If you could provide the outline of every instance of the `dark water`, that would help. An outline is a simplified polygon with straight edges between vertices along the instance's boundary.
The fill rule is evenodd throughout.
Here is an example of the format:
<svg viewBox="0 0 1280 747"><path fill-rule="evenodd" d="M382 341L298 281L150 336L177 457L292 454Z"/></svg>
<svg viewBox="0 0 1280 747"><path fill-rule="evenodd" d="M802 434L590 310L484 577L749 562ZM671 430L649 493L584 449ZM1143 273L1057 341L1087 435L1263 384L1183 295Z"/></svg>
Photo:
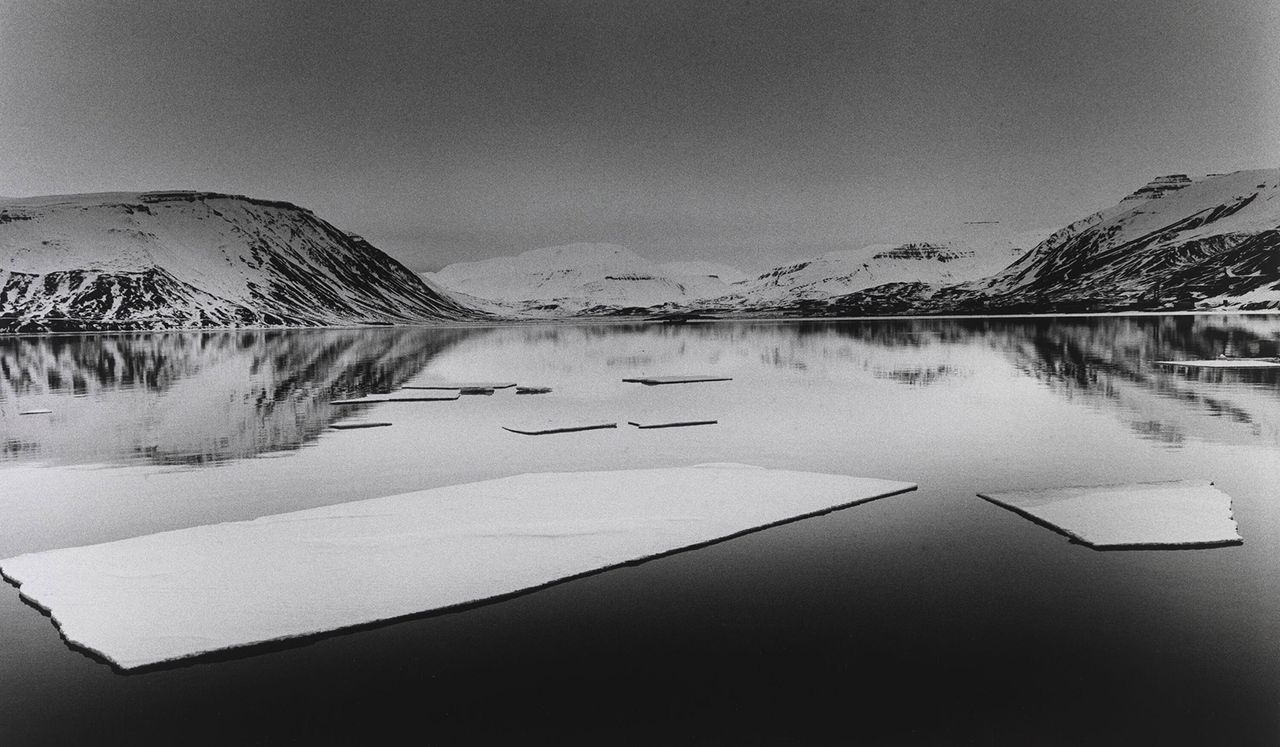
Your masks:
<svg viewBox="0 0 1280 747"><path fill-rule="evenodd" d="M346 743L403 735L425 743L537 740L607 743L1079 744L1280 744L1280 377L1273 371L1189 371L1157 366L1157 360L1280 353L1280 317L1174 317L964 320L252 332L0 339L0 557L534 470L599 469L725 461L910 480L921 490L486 606L128 676L64 645L48 619L0 586L0 744L135 743ZM1179 478L1211 479L1233 498L1244 546L1196 551L1096 552L975 497L976 491ZM329 400L419 382L467 379L553 386L550 395L470 397L447 403L385 404L358 413ZM532 438L504 432L501 425L544 417L632 420L641 416L714 416L718 426L652 431L624 429ZM620 382L625 375L723 373L733 382L648 388ZM335 432L326 426L351 416L393 421L391 428Z"/></svg>

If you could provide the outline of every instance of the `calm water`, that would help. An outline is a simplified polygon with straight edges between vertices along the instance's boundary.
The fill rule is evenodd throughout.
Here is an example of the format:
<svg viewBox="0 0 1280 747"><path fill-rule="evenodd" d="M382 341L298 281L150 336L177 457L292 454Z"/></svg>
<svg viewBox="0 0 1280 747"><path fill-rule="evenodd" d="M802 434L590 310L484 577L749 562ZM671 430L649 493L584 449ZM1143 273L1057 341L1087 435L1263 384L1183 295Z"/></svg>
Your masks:
<svg viewBox="0 0 1280 747"><path fill-rule="evenodd" d="M901 321L244 332L0 339L0 557L530 471L598 469L724 461L914 481L921 490L482 607L142 674L124 675L64 645L48 619L0 585L0 743L309 743L409 733L428 743L486 737L604 742L827 742L883 744L1280 744L1280 377L1275 372L1179 371L1154 365L1163 358L1280 354L1280 317L1176 317ZM1232 496L1244 546L1194 551L1096 552L974 497L977 491L1180 478L1210 479ZM329 400L416 383L501 379L554 387L553 394L473 396L450 402L334 407ZM650 431L631 429L533 437L505 433L500 426L544 418L627 421L641 416L718 417L718 426ZM723 373L734 381L651 388L620 382L625 375ZM391 428L339 431L327 426L356 416L391 421Z"/></svg>

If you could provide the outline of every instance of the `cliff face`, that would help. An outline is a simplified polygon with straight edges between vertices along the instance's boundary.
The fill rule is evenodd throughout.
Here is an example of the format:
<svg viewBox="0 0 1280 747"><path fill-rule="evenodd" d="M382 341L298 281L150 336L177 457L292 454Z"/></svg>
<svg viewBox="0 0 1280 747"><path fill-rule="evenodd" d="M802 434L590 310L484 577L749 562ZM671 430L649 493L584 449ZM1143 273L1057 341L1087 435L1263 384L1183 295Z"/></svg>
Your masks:
<svg viewBox="0 0 1280 747"><path fill-rule="evenodd" d="M1158 176L1139 189L1124 198L1122 202L1144 201L1150 199L1157 199L1195 183L1184 173L1164 176Z"/></svg>
<svg viewBox="0 0 1280 747"><path fill-rule="evenodd" d="M35 331L192 328L281 325L310 326L428 322L473 317L477 313L427 285L411 271L358 237L346 234L309 211L287 203L203 192L153 192L57 196L0 201L0 331Z"/></svg>

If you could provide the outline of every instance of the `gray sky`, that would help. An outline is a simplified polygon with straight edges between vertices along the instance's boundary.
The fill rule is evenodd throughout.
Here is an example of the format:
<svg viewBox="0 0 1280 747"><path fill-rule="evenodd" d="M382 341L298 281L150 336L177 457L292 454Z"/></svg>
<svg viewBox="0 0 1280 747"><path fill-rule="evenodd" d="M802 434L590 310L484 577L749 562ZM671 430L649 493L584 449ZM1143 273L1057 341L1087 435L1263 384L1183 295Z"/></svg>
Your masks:
<svg viewBox="0 0 1280 747"><path fill-rule="evenodd" d="M1114 202L1152 176L1280 166L1280 4L1270 0L1070 0L822 2L385 2L0 2L0 195L191 187L291 200L386 250L415 270L573 241L612 241L659 260L705 257L754 268L868 242L944 235L964 220L1000 220L1012 230L1060 225Z"/></svg>

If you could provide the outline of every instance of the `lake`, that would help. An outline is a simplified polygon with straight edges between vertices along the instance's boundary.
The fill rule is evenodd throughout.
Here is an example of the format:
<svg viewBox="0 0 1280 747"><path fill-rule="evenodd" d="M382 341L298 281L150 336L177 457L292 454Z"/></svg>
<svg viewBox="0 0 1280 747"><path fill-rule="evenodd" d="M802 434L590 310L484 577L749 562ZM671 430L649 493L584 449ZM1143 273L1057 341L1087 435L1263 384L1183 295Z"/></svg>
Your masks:
<svg viewBox="0 0 1280 747"><path fill-rule="evenodd" d="M409 733L427 743L490 738L614 743L821 742L884 744L1280 744L1280 373L1159 367L1159 359L1280 355L1280 316L1177 316L957 319L210 332L0 338L0 558L533 471L593 470L732 462L916 482L918 490L490 604L127 675L63 643L49 619L0 585L0 741L13 745L101 742L258 743L349 741ZM1244 545L1202 550L1097 552L975 496L981 490L1206 478L1231 496ZM553 388L550 394L463 396L456 401L339 406L330 401L414 384L500 380ZM621 428L533 437L507 432L501 426L545 418L622 422ZM732 377L731 381L649 387L620 381L629 376L688 373ZM717 419L716 425L642 431L624 425L638 417ZM361 418L393 422L392 427L336 431L330 425Z"/></svg>

